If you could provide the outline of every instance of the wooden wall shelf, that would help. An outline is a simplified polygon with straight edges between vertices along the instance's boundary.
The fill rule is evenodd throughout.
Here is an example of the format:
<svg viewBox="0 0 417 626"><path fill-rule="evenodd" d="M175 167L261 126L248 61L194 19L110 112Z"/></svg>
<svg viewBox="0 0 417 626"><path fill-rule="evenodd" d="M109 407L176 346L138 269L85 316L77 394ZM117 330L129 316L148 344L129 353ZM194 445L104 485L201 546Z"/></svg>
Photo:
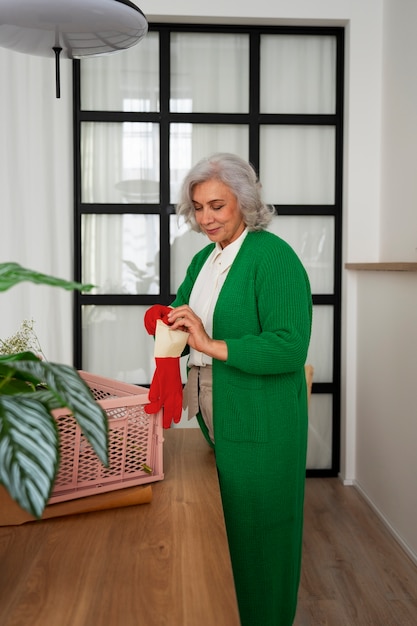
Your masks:
<svg viewBox="0 0 417 626"><path fill-rule="evenodd" d="M362 271L390 271L413 272L417 272L417 262L378 262L374 263L345 263L345 269L351 270Z"/></svg>

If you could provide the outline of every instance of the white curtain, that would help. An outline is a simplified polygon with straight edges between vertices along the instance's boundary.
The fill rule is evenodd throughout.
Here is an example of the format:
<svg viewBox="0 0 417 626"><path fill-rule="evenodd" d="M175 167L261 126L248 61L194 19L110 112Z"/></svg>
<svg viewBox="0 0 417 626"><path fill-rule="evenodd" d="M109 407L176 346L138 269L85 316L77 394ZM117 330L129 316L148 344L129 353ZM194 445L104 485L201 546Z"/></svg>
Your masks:
<svg viewBox="0 0 417 626"><path fill-rule="evenodd" d="M31 56L0 48L0 74L2 85L0 96L0 262L14 261L38 271L67 279L72 279L73 205L72 112L72 70L70 61L61 61L61 99L55 98L55 68L54 59ZM34 319L36 331L46 357L52 361L72 363L72 294L61 289L22 283L8 291L0 293L0 337L10 336L20 327L22 319Z"/></svg>

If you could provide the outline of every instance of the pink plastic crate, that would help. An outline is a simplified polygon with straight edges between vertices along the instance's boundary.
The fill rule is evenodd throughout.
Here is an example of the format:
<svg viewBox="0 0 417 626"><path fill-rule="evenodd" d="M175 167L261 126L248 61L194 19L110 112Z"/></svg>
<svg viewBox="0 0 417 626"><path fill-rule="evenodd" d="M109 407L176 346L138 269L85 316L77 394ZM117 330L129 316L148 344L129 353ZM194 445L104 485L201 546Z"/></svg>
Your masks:
<svg viewBox="0 0 417 626"><path fill-rule="evenodd" d="M109 468L104 467L82 433L70 412L62 408L53 412L57 421L60 438L60 466L49 503L50 504L156 481L163 479L163 443L162 412L152 415L145 414L144 405L148 403L148 389L99 376L83 371L78 372L92 390L94 397L105 410L109 420Z"/></svg>

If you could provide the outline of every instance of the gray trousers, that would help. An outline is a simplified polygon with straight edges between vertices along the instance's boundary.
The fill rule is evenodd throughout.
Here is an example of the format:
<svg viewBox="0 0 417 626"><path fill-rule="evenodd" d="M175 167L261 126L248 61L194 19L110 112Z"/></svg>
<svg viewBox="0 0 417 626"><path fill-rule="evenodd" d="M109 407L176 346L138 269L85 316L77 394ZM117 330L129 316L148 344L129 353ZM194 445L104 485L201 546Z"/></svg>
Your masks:
<svg viewBox="0 0 417 626"><path fill-rule="evenodd" d="M191 419L200 411L204 421L208 429L210 437L214 444L213 415L212 388L212 367L208 366L200 367L196 366L192 366L188 373L188 379L183 391L183 409L188 408L188 419Z"/></svg>

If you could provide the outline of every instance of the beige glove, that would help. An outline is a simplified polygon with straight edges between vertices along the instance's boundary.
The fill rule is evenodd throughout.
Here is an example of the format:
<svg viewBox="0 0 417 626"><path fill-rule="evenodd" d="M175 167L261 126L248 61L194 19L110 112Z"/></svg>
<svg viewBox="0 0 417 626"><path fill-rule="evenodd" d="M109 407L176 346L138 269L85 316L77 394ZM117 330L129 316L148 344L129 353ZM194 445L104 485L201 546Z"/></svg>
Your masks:
<svg viewBox="0 0 417 626"><path fill-rule="evenodd" d="M162 321L163 320L157 319L156 324L154 355L155 358L166 357L180 357L187 343L189 334L187 332L180 330L173 330Z"/></svg>

